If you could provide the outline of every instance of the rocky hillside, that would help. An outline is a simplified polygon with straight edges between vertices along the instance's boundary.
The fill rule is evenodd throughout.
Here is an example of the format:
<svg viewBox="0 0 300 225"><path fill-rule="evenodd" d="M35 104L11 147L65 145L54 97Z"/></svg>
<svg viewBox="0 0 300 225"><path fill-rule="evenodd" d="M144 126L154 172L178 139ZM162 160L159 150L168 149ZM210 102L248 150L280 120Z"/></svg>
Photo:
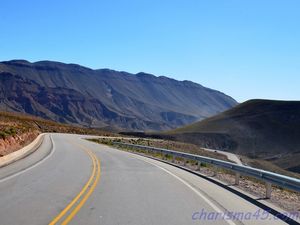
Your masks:
<svg viewBox="0 0 300 225"><path fill-rule="evenodd" d="M18 113L14 113L0 112L0 157L19 149L28 144L38 136L38 134L48 132L68 133L85 134L90 134L104 136L109 136L111 135L116 136L116 134L112 134L102 130L90 129L79 127L56 123L57 122L50 121L32 116L27 115Z"/></svg>
<svg viewBox="0 0 300 225"><path fill-rule="evenodd" d="M95 70L73 64L65 64L57 62L44 61L33 63L21 60L15 60L0 63L0 110L18 112L23 112L64 123L84 125L90 127L114 127L126 130L164 130L179 127L211 116L237 105L236 101L230 97L222 93L188 81L178 81L165 77L158 77L144 73L132 74L105 69Z"/></svg>
<svg viewBox="0 0 300 225"><path fill-rule="evenodd" d="M259 159L274 163L282 168L296 172L300 172L300 101L282 101L260 100L250 100L218 115L179 129L174 130L167 133L172 137L179 140L196 144L205 147L224 150L234 152L248 157L251 159Z"/></svg>

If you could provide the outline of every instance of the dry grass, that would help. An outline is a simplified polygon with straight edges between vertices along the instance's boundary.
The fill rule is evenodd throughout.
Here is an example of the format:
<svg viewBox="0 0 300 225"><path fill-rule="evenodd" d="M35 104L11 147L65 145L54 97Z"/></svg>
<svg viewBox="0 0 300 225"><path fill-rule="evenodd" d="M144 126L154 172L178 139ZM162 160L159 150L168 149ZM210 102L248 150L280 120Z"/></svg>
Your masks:
<svg viewBox="0 0 300 225"><path fill-rule="evenodd" d="M98 129L91 129L77 126L73 126L59 123L52 121L24 114L16 113L0 112L0 130L6 137L34 130L37 130L41 132L53 132L70 133L89 134L107 136L111 136L112 134L108 132Z"/></svg>
<svg viewBox="0 0 300 225"><path fill-rule="evenodd" d="M100 130L73 126L62 124L47 120L36 117L18 113L0 112L0 157L10 153L19 149L38 136L39 133L49 132L56 133L67 133L86 134L106 136L114 135L108 132Z"/></svg>
<svg viewBox="0 0 300 225"><path fill-rule="evenodd" d="M125 138L119 138L115 140L108 140L104 138L102 139L93 139L93 141L104 144L111 145L113 141L121 142L125 143L141 145L154 147L167 149L181 152L199 155L201 156L214 158L226 161L230 161L225 155L214 152L207 151L195 145L179 142L166 140L156 139L145 139L141 138L137 139L135 138L131 139Z"/></svg>

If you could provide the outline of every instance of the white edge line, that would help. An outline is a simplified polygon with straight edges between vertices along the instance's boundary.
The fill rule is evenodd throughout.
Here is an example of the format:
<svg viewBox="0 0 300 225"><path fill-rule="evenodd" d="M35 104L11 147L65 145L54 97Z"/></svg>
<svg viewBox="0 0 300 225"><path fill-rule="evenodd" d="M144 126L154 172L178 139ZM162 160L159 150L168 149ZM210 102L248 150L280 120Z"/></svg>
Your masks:
<svg viewBox="0 0 300 225"><path fill-rule="evenodd" d="M6 177L2 179L0 179L0 183L11 179L20 175L40 165L41 164L53 155L55 151L55 145L53 141L52 136L49 134L51 142L52 142L52 148L50 154L49 154L44 158L36 163L30 166L25 169L13 174Z"/></svg>
<svg viewBox="0 0 300 225"><path fill-rule="evenodd" d="M219 213L224 213L221 209L212 202L205 196L196 189L193 187L191 185L181 178L174 174L168 170L160 166L146 160L145 159L134 156L134 158L139 159L143 161L153 165L159 168L175 178L184 184L189 188L201 198L208 204L216 211ZM236 225L233 221L229 220L225 220L228 224L232 225Z"/></svg>

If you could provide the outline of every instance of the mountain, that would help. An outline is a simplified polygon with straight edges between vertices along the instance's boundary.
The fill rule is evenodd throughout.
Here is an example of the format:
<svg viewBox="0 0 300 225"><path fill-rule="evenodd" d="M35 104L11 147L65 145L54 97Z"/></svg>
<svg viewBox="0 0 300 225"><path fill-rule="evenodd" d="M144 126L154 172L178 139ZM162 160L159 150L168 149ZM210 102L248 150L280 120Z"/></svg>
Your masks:
<svg viewBox="0 0 300 225"><path fill-rule="evenodd" d="M168 132L169 135L178 140L191 142L209 148L220 149L237 153L248 157L251 159L262 159L273 163L285 169L296 172L300 172L300 101L284 101L262 100L250 100L220 114L196 123Z"/></svg>
<svg viewBox="0 0 300 225"><path fill-rule="evenodd" d="M23 60L13 60L0 63L0 110L26 113L64 123L75 124L91 127L114 127L119 129L136 131L149 130L164 130L178 127L209 117L237 105L235 100L221 92L210 89L189 81L179 81L162 76L158 77L144 73L133 74L105 69L94 70L78 65L47 61L42 61L33 63Z"/></svg>

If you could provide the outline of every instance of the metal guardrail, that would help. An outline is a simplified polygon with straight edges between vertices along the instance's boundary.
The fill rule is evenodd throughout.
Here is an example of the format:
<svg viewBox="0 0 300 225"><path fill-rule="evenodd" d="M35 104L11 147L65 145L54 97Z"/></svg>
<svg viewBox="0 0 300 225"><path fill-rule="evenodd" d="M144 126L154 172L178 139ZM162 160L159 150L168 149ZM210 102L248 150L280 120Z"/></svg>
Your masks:
<svg viewBox="0 0 300 225"><path fill-rule="evenodd" d="M272 184L280 187L295 191L300 192L300 179L290 177L263 170L252 168L247 166L237 165L237 164L224 161L207 157L186 153L164 149L140 145L129 144L125 143L117 142L113 142L113 144L125 147L129 147L159 153L164 156L169 155L173 157L173 161L176 158L174 157L183 158L185 163L187 159L188 160L192 160L204 163L206 163L235 172L236 176L235 184L239 184L240 175L244 175L250 177L258 179L266 183L266 199L271 197ZM198 163L198 171L200 168L200 163Z"/></svg>

